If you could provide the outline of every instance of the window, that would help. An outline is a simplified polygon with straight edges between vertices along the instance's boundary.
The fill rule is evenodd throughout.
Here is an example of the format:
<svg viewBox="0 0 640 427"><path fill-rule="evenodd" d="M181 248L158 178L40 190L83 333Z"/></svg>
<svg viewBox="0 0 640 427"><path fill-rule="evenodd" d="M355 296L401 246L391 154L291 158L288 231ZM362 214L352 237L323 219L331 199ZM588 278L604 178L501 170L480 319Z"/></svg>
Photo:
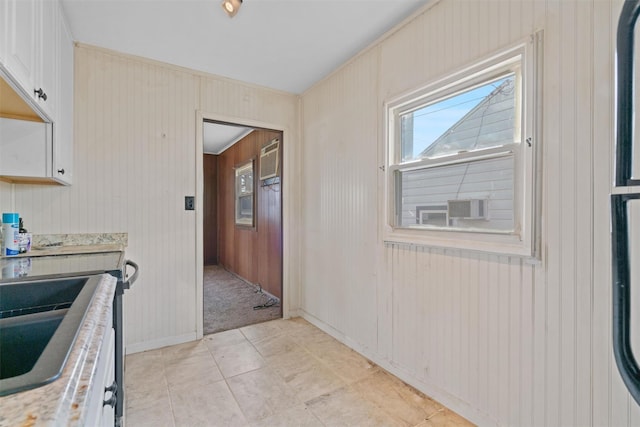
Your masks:
<svg viewBox="0 0 640 427"><path fill-rule="evenodd" d="M424 226L428 225L445 226L448 220L447 211L447 205L434 205L432 206L416 206L416 223Z"/></svg>
<svg viewBox="0 0 640 427"><path fill-rule="evenodd" d="M383 233L385 240L392 241L532 256L536 256L538 220L536 196L537 180L535 174L538 147L536 123L537 79L539 75L536 68L541 33L537 34L528 41L477 63L451 76L387 103L386 107L388 136L386 141L385 220Z"/></svg>
<svg viewBox="0 0 640 427"><path fill-rule="evenodd" d="M254 204L253 198L254 194L253 171L253 160L235 169L235 187L236 209L236 216L235 221L237 225L243 225L252 227L254 224L253 208Z"/></svg>

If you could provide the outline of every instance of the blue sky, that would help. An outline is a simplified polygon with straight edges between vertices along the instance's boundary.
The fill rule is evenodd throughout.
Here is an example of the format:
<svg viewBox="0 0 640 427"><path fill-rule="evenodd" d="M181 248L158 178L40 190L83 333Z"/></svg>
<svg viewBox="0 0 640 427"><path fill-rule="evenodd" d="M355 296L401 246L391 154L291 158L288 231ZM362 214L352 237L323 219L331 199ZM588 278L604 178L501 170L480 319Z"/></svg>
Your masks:
<svg viewBox="0 0 640 427"><path fill-rule="evenodd" d="M461 118L477 105L489 94L497 87L509 77L507 77L458 95L430 105L419 110L413 112L414 118L414 128L413 157L415 158L425 149Z"/></svg>

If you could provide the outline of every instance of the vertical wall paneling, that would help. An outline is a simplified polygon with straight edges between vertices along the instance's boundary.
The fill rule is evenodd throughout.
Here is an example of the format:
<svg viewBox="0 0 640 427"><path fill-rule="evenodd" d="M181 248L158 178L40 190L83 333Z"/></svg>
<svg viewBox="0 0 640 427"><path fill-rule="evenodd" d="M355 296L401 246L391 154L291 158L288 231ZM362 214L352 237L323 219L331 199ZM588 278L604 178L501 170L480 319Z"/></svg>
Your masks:
<svg viewBox="0 0 640 427"><path fill-rule="evenodd" d="M9 212L13 210L13 203L12 199L13 193L13 184L7 183L0 180L0 208L1 212Z"/></svg>
<svg viewBox="0 0 640 427"><path fill-rule="evenodd" d="M300 296L298 285L301 266L300 258L299 233L300 226L299 215L301 203L301 192L300 179L302 167L300 159L301 153L299 127L301 120L298 114L299 108L298 96L261 88L235 81L210 76L201 78L201 98L200 115L205 118L223 122L242 124L246 126L282 130L287 149L282 151L282 169L283 177L290 176L281 183L280 188L282 195L282 213L283 233L281 242L283 259L282 281L285 294L283 302L283 316L297 313ZM220 239L224 238L221 229Z"/></svg>
<svg viewBox="0 0 640 427"><path fill-rule="evenodd" d="M300 313L411 383L480 425L637 425L640 413L620 380L611 351L611 284L608 195L611 191L611 165L614 127L613 59L620 0L463 2L440 0L302 95L299 105L294 96L86 47L76 49L75 174L74 186L64 188L0 184L0 203L24 214L34 233L129 231L129 255L143 266L140 279L126 301L127 343L138 350L187 339L195 335L195 217L183 210L183 195L195 194L195 110L239 119L280 124L305 143L283 153L296 174L283 213L297 212L285 221L285 254L293 268L283 274L293 282L291 302L300 304ZM379 237L379 173L384 101L456 70L478 58L521 40L538 29L544 30L543 131L542 260L534 261L511 257L382 243Z"/></svg>
<svg viewBox="0 0 640 427"><path fill-rule="evenodd" d="M16 185L8 197L5 184L0 184L0 203L15 197L15 210L23 213L30 230L36 233L72 233L127 232L130 237L126 255L141 265L140 278L125 297L126 351L133 352L195 339L197 335L198 311L196 248L196 211L184 211L184 196L196 194L196 110L233 112L238 119L271 122L291 130L291 155L295 156L297 128L297 98L292 95L181 69L160 63L87 46L79 45L75 55L75 140L74 155L76 167L73 187ZM288 242L294 256L290 278L297 279L295 238ZM202 202L196 199L196 207L200 209Z"/></svg>
<svg viewBox="0 0 640 427"><path fill-rule="evenodd" d="M559 159L560 171L559 199L560 215L557 222L559 226L559 253L557 258L557 271L560 276L552 280L557 284L558 294L551 299L558 316L554 321L557 332L557 340L550 349L549 356L556 371L550 374L556 375L557 381L553 388L558 392L548 396L549 422L558 425L575 425L575 400L577 393L575 389L576 374L575 353L576 303L577 299L576 288L576 204L577 194L576 166L580 156L586 151L584 148L577 152L576 129L577 78L563 81L559 88L558 93L560 104L558 120L561 124L559 136L560 155ZM559 55L558 76L571 76L576 74L576 55L577 49L567 50L561 48L566 45L575 46L576 12L577 2L558 2L559 21L565 24L559 26ZM588 187L580 190L581 195L590 193ZM588 149L588 139L585 143Z"/></svg>
<svg viewBox="0 0 640 427"><path fill-rule="evenodd" d="M638 420L638 409L622 385L611 352L611 287L608 195L611 190L611 166L614 125L613 86L614 35L621 1L508 0L496 2L466 2L443 0L428 7L393 33L303 94L303 206L301 308L303 315L350 343L377 362L479 424L532 426L547 425L631 425ZM379 216L380 210L371 210L377 198L354 199L349 205L350 172L364 176L381 161L368 156L370 150L383 151L384 132L380 132L376 146L362 144L371 129L384 129L383 102L455 71L478 59L521 40L539 29L544 31L542 97L542 194L541 221L542 256L541 260L373 242L380 252L378 266L360 262L355 254L376 253L352 237L379 234L377 224L359 216L365 211ZM358 277L366 277L376 271L376 313L370 313L360 305ZM364 330L351 327L355 319L362 324L376 324L376 346L371 348ZM381 188L380 181L372 179L361 191ZM351 228L345 233L332 231L344 223ZM322 272L331 264L331 279ZM344 312L344 297L353 309ZM356 83L369 89L352 90Z"/></svg>
<svg viewBox="0 0 640 427"><path fill-rule="evenodd" d="M194 184L194 177L183 172L193 168L194 155L191 141L194 137L193 120L184 124L190 118L180 113L182 109L195 111L197 104L197 86L189 75L91 49L79 48L77 52L76 107L81 119L76 119L76 159L80 178L71 188L46 191L50 204L60 209L61 195L54 193L65 190L78 196L78 212L70 208L58 215L38 217L38 200L21 199L26 192L16 190L17 198L27 211L33 212L35 225L45 232L110 232L125 231L129 233L128 255L142 266L140 281L127 295L125 311L128 326L127 341L133 343L188 335L195 325L195 317L188 312L177 314L193 304L195 271L188 260L193 257L194 217L183 209L183 197ZM55 218L72 217L67 229L50 230L61 226L55 224Z"/></svg>
<svg viewBox="0 0 640 427"><path fill-rule="evenodd" d="M203 256L205 265L214 265L218 264L218 215L217 217L218 203L217 156L210 154L203 154L203 185L204 189L203 204Z"/></svg>
<svg viewBox="0 0 640 427"><path fill-rule="evenodd" d="M280 159L285 145L281 131L255 130L218 156L218 201L217 205L220 234L219 260L221 265L253 284L259 284L265 290L278 298L282 297L282 212L281 183L262 187L259 179L260 157L260 150L276 137L280 140ZM236 226L235 221L235 168L252 160L254 164L254 227Z"/></svg>
<svg viewBox="0 0 640 427"><path fill-rule="evenodd" d="M576 47L574 59L576 89L575 102L576 119L574 123L576 156L574 212L575 222L574 256L576 261L575 277L573 281L575 296L575 321L573 334L575 347L574 354L574 376L575 398L572 405L573 417L570 421L576 425L590 425L592 421L591 406L591 383L590 374L592 363L591 352L579 350L591 348L592 311L593 275L594 264L593 249L593 232L584 232L580 230L593 230L594 185L592 176L594 143L593 134L594 123L593 110L593 68L589 67L582 72L578 72L581 64L593 64L594 42L592 38L593 30L593 4L576 2L574 21L575 26L574 43Z"/></svg>
<svg viewBox="0 0 640 427"><path fill-rule="evenodd" d="M333 81L315 95L311 93L302 108L304 126L302 138L306 141L303 153L303 199L302 261L306 283L302 292L302 302L309 313L320 319L330 319L327 324L348 336L358 337L358 344L375 349L377 320L376 275L379 251L376 246L378 157L377 94L372 88L376 86L378 56L377 51L373 50L362 56L362 63L345 66L341 74Z"/></svg>

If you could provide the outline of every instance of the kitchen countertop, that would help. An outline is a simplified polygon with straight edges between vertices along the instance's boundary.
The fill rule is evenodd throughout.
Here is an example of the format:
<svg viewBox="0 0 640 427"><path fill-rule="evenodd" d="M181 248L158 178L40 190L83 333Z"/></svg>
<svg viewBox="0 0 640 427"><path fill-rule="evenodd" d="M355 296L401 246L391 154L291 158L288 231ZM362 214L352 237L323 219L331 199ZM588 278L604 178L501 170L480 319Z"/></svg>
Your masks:
<svg viewBox="0 0 640 427"><path fill-rule="evenodd" d="M53 255L41 256L7 257L0 259L0 279L4 282L17 282L30 279L61 277L110 273L121 270L124 264L124 250L104 252L89 252L82 250L77 253L71 254L59 252Z"/></svg>
<svg viewBox="0 0 640 427"><path fill-rule="evenodd" d="M36 257L37 256L65 255L91 253L111 252L122 251L126 248L121 244L94 244L92 245L71 245L49 246L42 246L32 247L31 251L14 256L4 257L2 258Z"/></svg>
<svg viewBox="0 0 640 427"><path fill-rule="evenodd" d="M66 255L86 253L92 253L122 251L127 247L128 239L128 233L85 233L81 234L33 234L32 241L31 251L17 255L0 257L5 259L57 255Z"/></svg>
<svg viewBox="0 0 640 427"><path fill-rule="evenodd" d="M117 282L116 278L108 274L103 274L82 326L60 377L51 383L34 389L0 397L0 426L38 426L83 425L87 415L88 397L91 393L98 360L105 332L112 318L112 304Z"/></svg>

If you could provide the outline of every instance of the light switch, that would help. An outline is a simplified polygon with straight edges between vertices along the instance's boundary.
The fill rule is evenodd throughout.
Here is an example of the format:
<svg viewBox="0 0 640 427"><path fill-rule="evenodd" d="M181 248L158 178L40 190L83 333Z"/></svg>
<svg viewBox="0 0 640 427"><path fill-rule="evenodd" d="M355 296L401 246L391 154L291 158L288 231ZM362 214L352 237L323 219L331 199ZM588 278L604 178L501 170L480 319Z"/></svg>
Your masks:
<svg viewBox="0 0 640 427"><path fill-rule="evenodd" d="M185 210L193 210L195 209L195 205L194 196L185 196Z"/></svg>

